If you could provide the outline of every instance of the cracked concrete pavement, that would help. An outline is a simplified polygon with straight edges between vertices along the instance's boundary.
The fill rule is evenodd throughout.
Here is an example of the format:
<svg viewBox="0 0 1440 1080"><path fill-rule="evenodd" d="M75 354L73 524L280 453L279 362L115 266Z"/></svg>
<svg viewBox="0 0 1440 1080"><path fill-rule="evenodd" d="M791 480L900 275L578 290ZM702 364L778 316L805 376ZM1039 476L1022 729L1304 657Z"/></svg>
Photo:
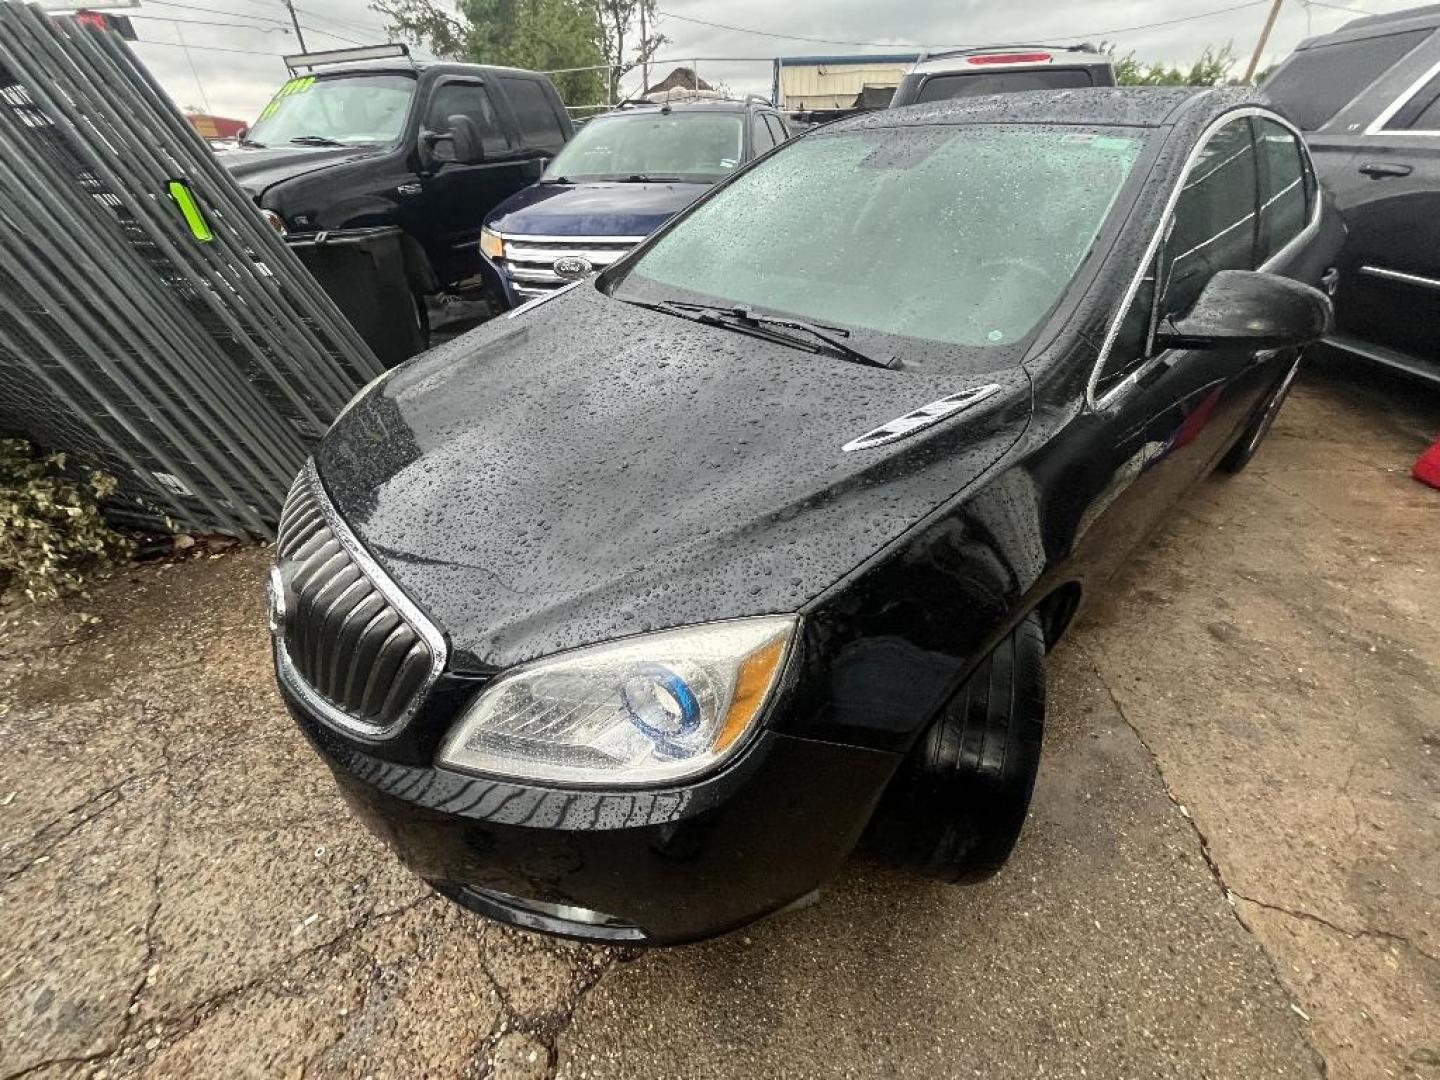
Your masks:
<svg viewBox="0 0 1440 1080"><path fill-rule="evenodd" d="M1374 378L1333 370L1307 374L1250 472L1204 483L1054 653L1048 750L1031 821L1012 865L985 885L952 890L855 859L817 904L704 946L637 954L547 940L483 922L430 895L346 814L325 769L290 725L271 687L260 592L267 553L254 549L114 572L86 598L10 614L0 631L0 867L0 1076L475 1076L479 1077L790 1076L1440 1077L1440 569L1434 563L1440 496L1408 480L1409 461L1440 431L1440 401Z"/></svg>

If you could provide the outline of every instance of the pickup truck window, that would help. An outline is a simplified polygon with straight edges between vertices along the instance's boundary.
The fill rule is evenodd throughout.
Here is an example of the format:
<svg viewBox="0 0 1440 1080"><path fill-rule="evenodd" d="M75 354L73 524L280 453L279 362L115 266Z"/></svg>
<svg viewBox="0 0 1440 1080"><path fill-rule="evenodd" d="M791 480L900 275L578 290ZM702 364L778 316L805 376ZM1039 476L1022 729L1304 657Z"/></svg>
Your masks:
<svg viewBox="0 0 1440 1080"><path fill-rule="evenodd" d="M536 80L508 77L501 77L502 88L512 107L523 141L527 147L540 149L555 153L563 147L567 140L551 99L544 86Z"/></svg>
<svg viewBox="0 0 1440 1080"><path fill-rule="evenodd" d="M413 76L398 74L363 74L291 79L262 112L246 139L249 143L267 146L296 145L345 145L392 144L400 138L417 84Z"/></svg>
<svg viewBox="0 0 1440 1080"><path fill-rule="evenodd" d="M651 302L674 298L755 307L816 322L950 346L1012 348L1026 337L1067 288L1117 199L1148 134L1137 129L985 125L981 124L851 130L796 140L719 192L658 238L621 281L614 295ZM795 208L812 205L823 192L825 213L797 213ZM924 350L913 342L891 346L913 355Z"/></svg>
<svg viewBox="0 0 1440 1080"><path fill-rule="evenodd" d="M1422 29L1357 40L1342 41L1297 52L1260 87L1270 100L1304 131L1317 130L1432 33L1432 29Z"/></svg>
<svg viewBox="0 0 1440 1080"><path fill-rule="evenodd" d="M1011 92L1087 88L1094 84L1089 71L1082 68L1063 69L1036 69L950 74L932 76L924 82L916 98L916 103L923 103Z"/></svg>
<svg viewBox="0 0 1440 1080"><path fill-rule="evenodd" d="M503 155L511 149L509 139L497 115L488 93L480 83L451 80L439 86L432 97L426 120L426 129L445 135L450 131L449 116L465 115L475 122L481 134L483 148L487 156Z"/></svg>
<svg viewBox="0 0 1440 1080"><path fill-rule="evenodd" d="M752 116L751 122L752 130L752 141L756 156L772 148L777 142L772 132L765 122L765 118L761 114L757 113Z"/></svg>

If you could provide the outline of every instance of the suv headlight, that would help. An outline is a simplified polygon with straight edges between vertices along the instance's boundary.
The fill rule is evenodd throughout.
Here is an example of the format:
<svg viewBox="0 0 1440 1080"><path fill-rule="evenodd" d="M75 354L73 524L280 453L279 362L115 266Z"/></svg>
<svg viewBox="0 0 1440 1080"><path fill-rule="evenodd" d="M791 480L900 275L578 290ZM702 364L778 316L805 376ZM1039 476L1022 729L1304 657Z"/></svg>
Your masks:
<svg viewBox="0 0 1440 1080"><path fill-rule="evenodd" d="M502 260L504 255L504 242L500 236L488 228L481 228L479 244L482 254L493 260Z"/></svg>
<svg viewBox="0 0 1440 1080"><path fill-rule="evenodd" d="M456 770L569 785L625 787L667 782L711 770L738 750L756 726L779 678L799 618L793 616L741 619L644 635L555 655L501 675L466 711L440 750L439 763Z"/></svg>

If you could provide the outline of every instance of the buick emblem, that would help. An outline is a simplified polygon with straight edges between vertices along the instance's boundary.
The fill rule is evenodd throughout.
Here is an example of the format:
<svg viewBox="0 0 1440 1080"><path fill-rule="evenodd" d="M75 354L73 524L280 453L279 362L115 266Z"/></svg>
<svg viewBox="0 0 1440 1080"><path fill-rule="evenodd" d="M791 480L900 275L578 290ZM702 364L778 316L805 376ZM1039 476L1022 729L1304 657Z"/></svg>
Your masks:
<svg viewBox="0 0 1440 1080"><path fill-rule="evenodd" d="M269 572L266 591L267 601L267 623L272 634L279 635L283 632L287 611L285 582L278 566L272 566Z"/></svg>
<svg viewBox="0 0 1440 1080"><path fill-rule="evenodd" d="M552 270L558 277L568 280L579 280L592 272L593 266L588 259L577 256L565 256L555 260L552 266Z"/></svg>

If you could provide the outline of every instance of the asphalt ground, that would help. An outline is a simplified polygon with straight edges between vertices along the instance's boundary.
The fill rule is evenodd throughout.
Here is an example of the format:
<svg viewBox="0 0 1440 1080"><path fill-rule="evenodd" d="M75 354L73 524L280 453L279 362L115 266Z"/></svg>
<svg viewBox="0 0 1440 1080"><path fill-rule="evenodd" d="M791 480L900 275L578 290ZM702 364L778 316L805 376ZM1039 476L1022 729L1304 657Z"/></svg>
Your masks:
<svg viewBox="0 0 1440 1080"><path fill-rule="evenodd" d="M0 637L0 991L0 1076L749 1077L1440 1077L1440 494L1408 479L1409 464L1440 431L1440 397L1338 364L1306 372L1270 438L1246 474L1205 481L1087 612L1051 658L1051 719L1033 814L1012 863L984 885L951 889L855 859L814 905L704 945L640 954L558 942L488 924L431 895L348 816L324 767L289 723L272 685L261 594L267 551L195 548L185 561L116 570L84 597L7 614Z"/></svg>

